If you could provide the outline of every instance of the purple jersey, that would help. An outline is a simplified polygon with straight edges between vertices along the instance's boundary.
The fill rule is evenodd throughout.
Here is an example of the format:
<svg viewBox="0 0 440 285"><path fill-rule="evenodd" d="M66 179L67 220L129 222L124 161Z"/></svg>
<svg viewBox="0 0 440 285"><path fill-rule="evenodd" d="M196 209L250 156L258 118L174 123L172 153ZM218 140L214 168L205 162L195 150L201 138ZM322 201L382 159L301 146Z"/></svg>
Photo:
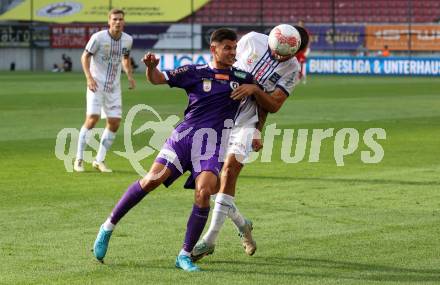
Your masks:
<svg viewBox="0 0 440 285"><path fill-rule="evenodd" d="M184 119L176 128L166 142L155 161L168 167L171 171L171 175L163 184L168 187L186 171L190 171L191 175L185 184L185 188L194 188L197 176L204 171L209 171L217 175L222 167L223 155L222 150L222 135L226 120L233 121L241 101L231 99L230 96L233 90L243 83L254 83L252 75L234 68L223 70L218 70L206 65L186 65L175 70L164 72L168 83L172 87L179 87L184 89L188 95L189 102ZM215 132L213 136L203 133L207 130ZM229 139L229 132L225 137Z"/></svg>
<svg viewBox="0 0 440 285"><path fill-rule="evenodd" d="M187 108L184 113L184 120L175 129L180 132L191 127L195 130L202 128L210 128L215 130L220 135L224 126L224 121L228 119L234 119L240 103L240 101L230 99L231 92L240 85L246 83L252 84L254 81L253 76L249 73L233 68L221 70L210 67L210 65L186 65L175 70L164 72L168 83L172 87L184 88L189 98L189 103Z"/></svg>

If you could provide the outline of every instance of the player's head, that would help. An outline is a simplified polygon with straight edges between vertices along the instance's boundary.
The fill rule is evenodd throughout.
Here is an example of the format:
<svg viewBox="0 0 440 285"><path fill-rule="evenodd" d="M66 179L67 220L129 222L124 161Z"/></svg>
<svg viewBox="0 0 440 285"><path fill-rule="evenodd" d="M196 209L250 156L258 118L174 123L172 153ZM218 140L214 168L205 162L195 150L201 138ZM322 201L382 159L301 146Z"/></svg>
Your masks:
<svg viewBox="0 0 440 285"><path fill-rule="evenodd" d="M309 41L309 35L307 31L304 27L298 25L293 27L296 28L300 35L301 39L301 43L299 48L295 54L296 54L303 51L308 47Z"/></svg>
<svg viewBox="0 0 440 285"><path fill-rule="evenodd" d="M211 34L210 41L210 50L213 57L213 60L223 68L231 67L235 61L237 44L237 35L235 31L225 28L221 28L216 30Z"/></svg>
<svg viewBox="0 0 440 285"><path fill-rule="evenodd" d="M117 9L113 9L109 11L108 16L108 20L109 28L111 31L118 32L122 32L125 24L124 18L125 14L123 10Z"/></svg>

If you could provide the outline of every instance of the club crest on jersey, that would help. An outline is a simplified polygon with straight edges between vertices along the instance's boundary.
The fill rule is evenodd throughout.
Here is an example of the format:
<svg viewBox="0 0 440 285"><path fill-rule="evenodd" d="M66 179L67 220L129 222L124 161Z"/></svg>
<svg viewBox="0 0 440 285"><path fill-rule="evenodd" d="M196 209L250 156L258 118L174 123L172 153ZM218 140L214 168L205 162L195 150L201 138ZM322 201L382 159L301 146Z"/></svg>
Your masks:
<svg viewBox="0 0 440 285"><path fill-rule="evenodd" d="M239 87L239 83L235 81L231 81L230 84L231 89L234 90L238 88Z"/></svg>
<svg viewBox="0 0 440 285"><path fill-rule="evenodd" d="M278 73L274 72L276 73L273 73L271 77L270 76L269 81L273 83L274 84L276 84L281 77Z"/></svg>
<svg viewBox="0 0 440 285"><path fill-rule="evenodd" d="M247 60L247 64L250 65L257 59L258 59L258 55L254 53L255 54L251 54Z"/></svg>
<svg viewBox="0 0 440 285"><path fill-rule="evenodd" d="M105 44L103 45L103 49L105 56L104 55L103 60L109 60L111 55L110 54L110 46L109 44Z"/></svg>
<svg viewBox="0 0 440 285"><path fill-rule="evenodd" d="M203 79L203 91L206 92L210 92L212 88L212 81L209 79Z"/></svg>

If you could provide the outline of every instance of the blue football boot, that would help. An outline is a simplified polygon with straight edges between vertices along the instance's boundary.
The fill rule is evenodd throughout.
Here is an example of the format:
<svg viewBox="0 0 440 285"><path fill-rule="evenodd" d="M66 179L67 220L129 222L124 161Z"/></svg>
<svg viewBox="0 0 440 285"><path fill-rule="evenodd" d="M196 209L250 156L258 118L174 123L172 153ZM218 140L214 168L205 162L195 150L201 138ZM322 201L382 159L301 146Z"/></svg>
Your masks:
<svg viewBox="0 0 440 285"><path fill-rule="evenodd" d="M101 225L101 226L94 244L94 248L93 249L94 255L98 261L103 262L103 260L106 254L108 248L108 244L113 231L108 231L104 229L103 225Z"/></svg>
<svg viewBox="0 0 440 285"><path fill-rule="evenodd" d="M201 271L199 267L193 264L193 263L190 256L182 255L178 255L176 259L175 267L176 265L176 267L188 272L196 272Z"/></svg>

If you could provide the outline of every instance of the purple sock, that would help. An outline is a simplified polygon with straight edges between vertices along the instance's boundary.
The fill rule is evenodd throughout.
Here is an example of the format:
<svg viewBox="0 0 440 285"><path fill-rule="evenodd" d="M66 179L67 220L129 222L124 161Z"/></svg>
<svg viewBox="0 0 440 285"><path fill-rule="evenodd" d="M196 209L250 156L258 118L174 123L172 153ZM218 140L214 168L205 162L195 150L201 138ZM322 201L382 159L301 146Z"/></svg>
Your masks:
<svg viewBox="0 0 440 285"><path fill-rule="evenodd" d="M191 252L195 245L199 239L202 233L207 221L210 209L209 207L205 208L199 208L197 205L193 205L193 208L187 224L187 229L183 246L183 249L188 252Z"/></svg>
<svg viewBox="0 0 440 285"><path fill-rule="evenodd" d="M148 193L141 188L139 181L135 181L132 185L131 184L121 198L115 206L112 211L110 218L112 224L116 225L119 221L126 213L143 199Z"/></svg>

